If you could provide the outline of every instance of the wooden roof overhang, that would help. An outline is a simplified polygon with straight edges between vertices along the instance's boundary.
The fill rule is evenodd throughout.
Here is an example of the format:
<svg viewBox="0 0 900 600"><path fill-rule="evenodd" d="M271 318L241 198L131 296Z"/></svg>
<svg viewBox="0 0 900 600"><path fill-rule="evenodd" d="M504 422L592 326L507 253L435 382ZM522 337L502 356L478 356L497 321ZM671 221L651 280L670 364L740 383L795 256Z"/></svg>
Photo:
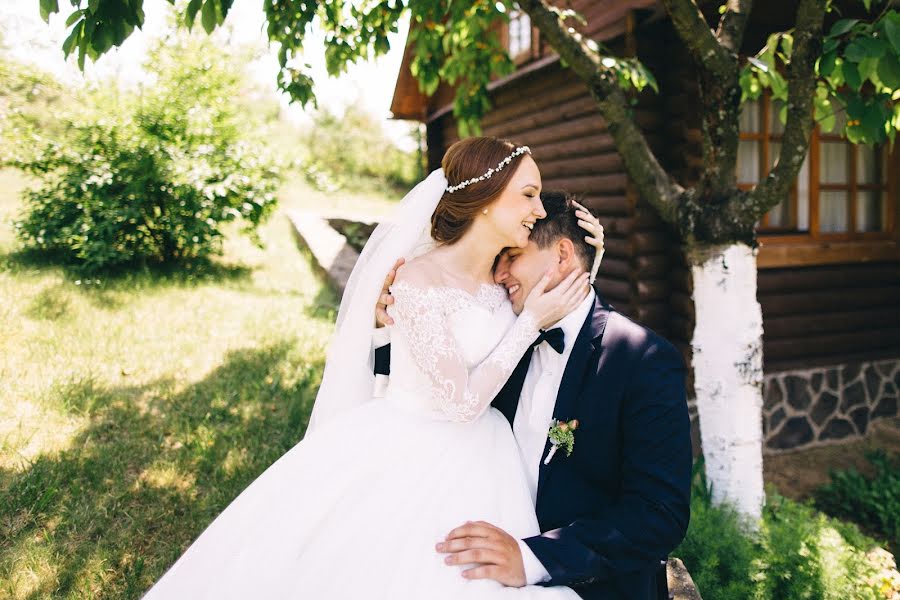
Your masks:
<svg viewBox="0 0 900 600"><path fill-rule="evenodd" d="M430 98L420 91L417 81L410 68L415 48L407 41L402 62L397 79L390 109L394 119L430 122L452 110L454 88L442 82L435 93ZM666 16L657 0L570 0L572 7L583 15L588 23L587 28L578 27L591 38L599 42L608 42L625 34L630 12L637 10L648 11L642 22L654 21ZM524 76L559 62L559 56L551 50L519 68L513 73L491 82L488 87L491 91L502 87Z"/></svg>

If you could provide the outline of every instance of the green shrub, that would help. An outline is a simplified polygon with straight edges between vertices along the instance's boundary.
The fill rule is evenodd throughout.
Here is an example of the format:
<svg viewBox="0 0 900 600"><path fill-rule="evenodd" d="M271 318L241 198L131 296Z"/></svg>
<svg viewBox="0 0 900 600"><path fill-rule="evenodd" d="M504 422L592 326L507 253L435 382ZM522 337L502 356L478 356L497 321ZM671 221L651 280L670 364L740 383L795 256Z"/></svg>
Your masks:
<svg viewBox="0 0 900 600"><path fill-rule="evenodd" d="M157 82L139 94L123 95L96 90L87 96L91 104L69 122L60 139L32 138L36 151L19 154L12 164L39 177L39 185L25 194L26 216L16 223L17 233L26 246L51 251L91 271L127 264L166 263L205 257L220 252L224 224L239 219L251 236L273 209L279 174L262 147L244 134L235 102L241 91L241 78L220 59L208 41L183 36L162 43L151 55L151 71Z"/></svg>
<svg viewBox="0 0 900 600"><path fill-rule="evenodd" d="M371 189L373 185L385 191L408 190L421 176L417 153L404 151L397 148L384 132L377 118L353 106L349 106L341 117L321 110L314 116L313 123L302 136L304 158L300 162L303 173L308 182L316 188L327 192L341 189L356 190Z"/></svg>
<svg viewBox="0 0 900 600"><path fill-rule="evenodd" d="M689 527L685 538L673 554L682 559L704 600L754 598L754 561L757 555L757 549L752 538L745 534L746 528L735 510L728 506L713 506L709 489L704 474L702 459L695 463L691 500L691 514Z"/></svg>
<svg viewBox="0 0 900 600"><path fill-rule="evenodd" d="M831 482L817 489L814 495L816 507L831 515L851 520L874 534L884 536L895 553L900 549L900 457L890 457L881 449L867 454L867 459L875 467L875 476L870 479L853 469L831 473Z"/></svg>
<svg viewBox="0 0 900 600"><path fill-rule="evenodd" d="M672 554L682 559L705 600L871 600L891 598L900 593L900 577L892 556L874 541L861 533L855 525L839 521L816 511L811 505L795 502L770 491L759 527L755 531L746 526L734 510L727 506L714 506L702 475L702 463L698 463L693 489L691 522L686 538Z"/></svg>

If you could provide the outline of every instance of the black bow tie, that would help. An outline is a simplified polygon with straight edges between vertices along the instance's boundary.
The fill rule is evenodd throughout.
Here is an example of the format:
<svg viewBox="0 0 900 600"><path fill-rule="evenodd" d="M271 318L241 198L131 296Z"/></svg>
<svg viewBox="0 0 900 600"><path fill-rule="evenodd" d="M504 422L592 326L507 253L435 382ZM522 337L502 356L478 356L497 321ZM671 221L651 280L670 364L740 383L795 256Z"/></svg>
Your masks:
<svg viewBox="0 0 900 600"><path fill-rule="evenodd" d="M564 333L560 326L546 331L541 330L539 335L532 344L532 347L535 347L545 340L548 343L552 349L556 351L558 354L562 354L565 347Z"/></svg>

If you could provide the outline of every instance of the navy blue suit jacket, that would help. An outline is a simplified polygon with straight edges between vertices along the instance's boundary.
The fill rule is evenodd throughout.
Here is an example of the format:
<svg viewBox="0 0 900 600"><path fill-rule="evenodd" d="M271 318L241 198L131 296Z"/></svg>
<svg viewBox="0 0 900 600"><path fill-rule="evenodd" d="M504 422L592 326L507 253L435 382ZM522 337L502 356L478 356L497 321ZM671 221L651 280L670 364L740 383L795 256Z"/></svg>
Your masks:
<svg viewBox="0 0 900 600"><path fill-rule="evenodd" d="M681 356L668 341L617 312L598 296L578 335L568 361L553 412L554 419L579 419L572 456L557 453L548 465L540 464L536 511L542 534L525 540L552 577L544 586L568 585L583 598L591 600L658 600L659 592L660 562L682 541L688 527L691 462L692 458L689 420L685 394L685 368ZM492 403L512 424L531 354L527 354ZM385 372L386 352L376 357L376 371ZM544 458L551 444L547 441Z"/></svg>

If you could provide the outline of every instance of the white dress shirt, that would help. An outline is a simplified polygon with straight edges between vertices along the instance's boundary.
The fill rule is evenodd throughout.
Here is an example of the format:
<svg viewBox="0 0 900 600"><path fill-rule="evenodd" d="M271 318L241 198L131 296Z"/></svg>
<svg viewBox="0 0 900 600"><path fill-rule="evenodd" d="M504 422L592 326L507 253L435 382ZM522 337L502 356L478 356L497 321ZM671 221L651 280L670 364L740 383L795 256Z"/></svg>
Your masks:
<svg viewBox="0 0 900 600"><path fill-rule="evenodd" d="M565 368L579 333L594 303L595 294L592 289L583 302L555 325L545 329L558 327L563 330L565 346L561 354L552 349L547 342L543 342L535 348L523 385L513 425L513 432L519 446L532 499L536 503L540 463L542 459L559 389ZM550 575L524 541L519 540L527 583L532 584L550 580ZM563 415L564 418L571 419L575 415Z"/></svg>

